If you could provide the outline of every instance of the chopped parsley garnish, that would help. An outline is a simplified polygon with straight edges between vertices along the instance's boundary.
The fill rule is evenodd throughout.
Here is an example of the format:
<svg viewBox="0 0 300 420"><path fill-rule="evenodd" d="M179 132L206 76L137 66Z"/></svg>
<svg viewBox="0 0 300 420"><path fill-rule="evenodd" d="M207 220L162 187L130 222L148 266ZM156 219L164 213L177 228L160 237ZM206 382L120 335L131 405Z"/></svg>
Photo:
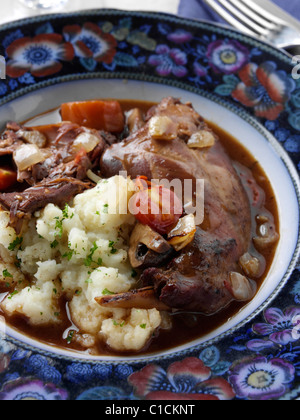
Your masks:
<svg viewBox="0 0 300 420"><path fill-rule="evenodd" d="M72 258L74 254L75 255L78 253L73 249L71 248L71 244L69 241L68 245L69 251L62 255L62 258L67 258L69 262ZM77 243L75 247L77 248Z"/></svg>
<svg viewBox="0 0 300 420"><path fill-rule="evenodd" d="M74 217L74 213L73 212L71 216L69 216L69 207L67 203L62 211L63 217L60 219L59 217L55 217L56 223L55 228L58 232L55 233L55 236L61 238L62 238L63 232L63 221L67 219L71 219Z"/></svg>
<svg viewBox="0 0 300 420"><path fill-rule="evenodd" d="M18 268L22 267L21 266L22 261L21 260L20 258L16 257L15 266Z"/></svg>
<svg viewBox="0 0 300 420"><path fill-rule="evenodd" d="M123 327L125 325L125 321L123 321L120 323L116 322L118 321L112 320L114 326L118 326Z"/></svg>
<svg viewBox="0 0 300 420"><path fill-rule="evenodd" d="M103 212L104 214L108 214L108 210L109 206L110 205L107 204L103 205Z"/></svg>
<svg viewBox="0 0 300 420"><path fill-rule="evenodd" d="M106 288L102 291L102 295L113 295L116 293L112 292Z"/></svg>
<svg viewBox="0 0 300 420"><path fill-rule="evenodd" d="M55 230L57 230L59 231L55 233L56 238L57 237L62 238L63 232L63 221L66 219L59 219L59 217L55 217L56 221Z"/></svg>
<svg viewBox="0 0 300 420"><path fill-rule="evenodd" d="M13 275L11 273L10 274L6 268L4 271L3 269L3 277L6 278L13 278Z"/></svg>
<svg viewBox="0 0 300 420"><path fill-rule="evenodd" d="M131 275L132 279L133 278L137 277L138 273L133 269Z"/></svg>
<svg viewBox="0 0 300 420"><path fill-rule="evenodd" d="M93 244L93 246L90 250L90 252L86 259L85 259L84 263L86 267L90 267L93 262L96 262L92 260L94 259L93 258L94 254L98 248L98 247L95 241ZM102 260L100 257L97 262L99 264L97 265L102 265Z"/></svg>
<svg viewBox="0 0 300 420"><path fill-rule="evenodd" d="M62 258L67 258L68 260L69 261L70 261L75 253L76 253L74 249L73 251L72 249L70 250L64 254L63 253Z"/></svg>
<svg viewBox="0 0 300 420"><path fill-rule="evenodd" d="M70 344L72 342L75 332L76 331L73 330L69 331L69 333L66 340L67 340L67 343Z"/></svg>
<svg viewBox="0 0 300 420"><path fill-rule="evenodd" d="M13 291L15 292L12 292L8 298L8 299L12 299L14 295L15 296L17 293L18 295L18 291Z"/></svg>
<svg viewBox="0 0 300 420"><path fill-rule="evenodd" d="M56 248L59 244L59 242L55 239L50 245L50 246L52 249Z"/></svg>
<svg viewBox="0 0 300 420"><path fill-rule="evenodd" d="M111 249L110 253L113 254L117 253L119 251L114 247L115 243L114 241L109 241L109 248L111 248Z"/></svg>
<svg viewBox="0 0 300 420"><path fill-rule="evenodd" d="M142 324L141 323L140 328L145 329L146 329L147 324Z"/></svg>
<svg viewBox="0 0 300 420"><path fill-rule="evenodd" d="M13 242L9 244L8 250L13 251L15 251L16 248L21 246L21 245L23 241L23 237L16 237L16 238Z"/></svg>
<svg viewBox="0 0 300 420"><path fill-rule="evenodd" d="M71 216L69 216L69 209L70 209L67 203L65 206L65 207L62 212L63 214L64 219L68 219L68 218L72 219L74 217L74 213L73 212Z"/></svg>

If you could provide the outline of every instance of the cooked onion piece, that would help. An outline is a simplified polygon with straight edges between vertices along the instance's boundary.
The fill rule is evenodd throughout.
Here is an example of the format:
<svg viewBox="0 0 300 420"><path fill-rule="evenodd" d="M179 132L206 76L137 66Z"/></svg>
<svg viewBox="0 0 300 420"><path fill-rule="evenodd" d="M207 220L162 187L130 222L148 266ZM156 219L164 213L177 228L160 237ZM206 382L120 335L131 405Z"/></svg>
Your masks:
<svg viewBox="0 0 300 420"><path fill-rule="evenodd" d="M17 166L19 171L23 171L36 164L41 162L45 160L45 156L36 144L24 144L17 148L15 152L14 153L14 160Z"/></svg>
<svg viewBox="0 0 300 420"><path fill-rule="evenodd" d="M93 172L90 170L88 170L87 173L88 178L92 181L97 184L102 180L102 178L98 176Z"/></svg>
<svg viewBox="0 0 300 420"><path fill-rule="evenodd" d="M256 257L253 256L249 253L245 253L240 259L239 261L242 268L245 274L250 277L255 278L259 277L261 273L262 269L260 260Z"/></svg>
<svg viewBox="0 0 300 420"><path fill-rule="evenodd" d="M258 236L254 237L253 241L258 250L262 250L266 249L274 244L278 241L279 237L278 233L276 232L274 224L270 222L266 222L260 226L259 225Z"/></svg>
<svg viewBox="0 0 300 420"><path fill-rule="evenodd" d="M173 120L166 116L159 116L159 115L151 118L149 122L149 134L154 138L158 140L165 140L169 141L174 139L177 137L178 125L179 124L174 123Z"/></svg>
<svg viewBox="0 0 300 420"><path fill-rule="evenodd" d="M191 214L181 218L174 229L169 233L168 238L168 243L174 247L176 251L180 251L190 243L193 241L196 232L195 215Z"/></svg>
<svg viewBox="0 0 300 420"><path fill-rule="evenodd" d="M235 299L242 302L251 300L254 296L256 292L257 288L257 286L255 282L250 280L241 274L236 272L231 272L229 275L229 282L228 289Z"/></svg>
<svg viewBox="0 0 300 420"><path fill-rule="evenodd" d="M31 144L33 144L41 148L45 147L47 143L47 139L45 135L40 132L36 130L20 130L16 133L18 137L21 137L26 141Z"/></svg>
<svg viewBox="0 0 300 420"><path fill-rule="evenodd" d="M212 147L215 143L215 138L213 134L209 131L203 130L193 134L190 138L187 143L189 148L205 148Z"/></svg>

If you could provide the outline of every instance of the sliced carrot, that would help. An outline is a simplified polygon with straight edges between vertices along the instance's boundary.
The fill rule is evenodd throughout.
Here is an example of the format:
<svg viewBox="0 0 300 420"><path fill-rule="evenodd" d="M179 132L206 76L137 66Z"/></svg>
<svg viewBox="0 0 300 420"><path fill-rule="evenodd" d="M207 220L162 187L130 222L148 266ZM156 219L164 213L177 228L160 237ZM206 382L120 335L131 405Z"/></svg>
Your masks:
<svg viewBox="0 0 300 420"><path fill-rule="evenodd" d="M124 113L123 112L120 103L116 101L90 100L92 101L73 102L61 104L61 116L63 121L69 121L76 124L90 128L107 131L113 133L119 133L123 131L125 123Z"/></svg>

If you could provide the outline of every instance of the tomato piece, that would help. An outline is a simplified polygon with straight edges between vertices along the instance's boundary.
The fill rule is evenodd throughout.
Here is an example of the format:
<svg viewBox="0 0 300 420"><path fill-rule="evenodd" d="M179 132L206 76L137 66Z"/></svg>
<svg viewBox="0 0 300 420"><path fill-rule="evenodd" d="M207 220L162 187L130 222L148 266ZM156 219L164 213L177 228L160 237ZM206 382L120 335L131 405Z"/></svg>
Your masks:
<svg viewBox="0 0 300 420"><path fill-rule="evenodd" d="M61 116L63 121L69 121L73 123L93 129L102 130L113 133L120 133L124 130L125 122L125 118L120 103L117 101L111 101L92 100L88 101L72 102L61 104Z"/></svg>
<svg viewBox="0 0 300 420"><path fill-rule="evenodd" d="M177 223L183 213L182 203L173 191L162 186L151 183L144 177L139 177L136 181L136 187L139 191L135 195L134 199L135 217L141 223L149 226L154 230L162 235L168 234Z"/></svg>
<svg viewBox="0 0 300 420"><path fill-rule="evenodd" d="M86 150L82 147L78 152L75 157L74 161L76 166L79 165L79 164L83 158L87 156L87 154Z"/></svg>
<svg viewBox="0 0 300 420"><path fill-rule="evenodd" d="M13 170L8 168L0 168L0 191L2 191L6 190L11 187L16 183L17 179L17 175L16 171Z"/></svg>

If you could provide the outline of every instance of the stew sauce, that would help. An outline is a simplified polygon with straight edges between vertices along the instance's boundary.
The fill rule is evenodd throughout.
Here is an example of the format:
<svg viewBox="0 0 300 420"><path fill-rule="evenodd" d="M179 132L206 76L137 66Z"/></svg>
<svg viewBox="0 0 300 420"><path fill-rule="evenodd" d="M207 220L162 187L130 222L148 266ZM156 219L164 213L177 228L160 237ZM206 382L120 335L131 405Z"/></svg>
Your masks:
<svg viewBox="0 0 300 420"><path fill-rule="evenodd" d="M180 313L171 315L173 325L171 330L161 330L156 332L156 336L140 353L147 354L165 351L198 339L213 331L227 322L245 307L245 303L235 302L221 312L211 316L189 313ZM209 125L219 137L228 154L236 164L236 168L244 182L249 170L254 178L265 194L265 202L259 213L260 215L265 213L274 219L277 232L279 231L279 219L276 201L272 187L262 167L239 141L215 124L208 122ZM69 316L68 303L63 297L60 302L60 317L63 321L61 326L35 327L28 324L26 320L20 316L6 317L7 323L15 329L34 339L52 346L69 349L80 352L86 350L72 340L72 333L74 326ZM266 268L263 276L257 279L258 289L262 284L266 277L272 264L276 250L276 244L261 252L260 258L263 258ZM141 101L119 100L124 112L136 107L146 111L155 104ZM97 355L121 356L125 353L118 354L99 341L97 345ZM51 119L59 110L55 109L29 120L23 123L31 126L36 125L41 117ZM9 291L5 287L0 285L0 302ZM253 229L256 229L255 219L258 211L252 208ZM0 316L3 314L0 308ZM125 356L134 355L129 353ZM255 236L255 230L252 235Z"/></svg>

